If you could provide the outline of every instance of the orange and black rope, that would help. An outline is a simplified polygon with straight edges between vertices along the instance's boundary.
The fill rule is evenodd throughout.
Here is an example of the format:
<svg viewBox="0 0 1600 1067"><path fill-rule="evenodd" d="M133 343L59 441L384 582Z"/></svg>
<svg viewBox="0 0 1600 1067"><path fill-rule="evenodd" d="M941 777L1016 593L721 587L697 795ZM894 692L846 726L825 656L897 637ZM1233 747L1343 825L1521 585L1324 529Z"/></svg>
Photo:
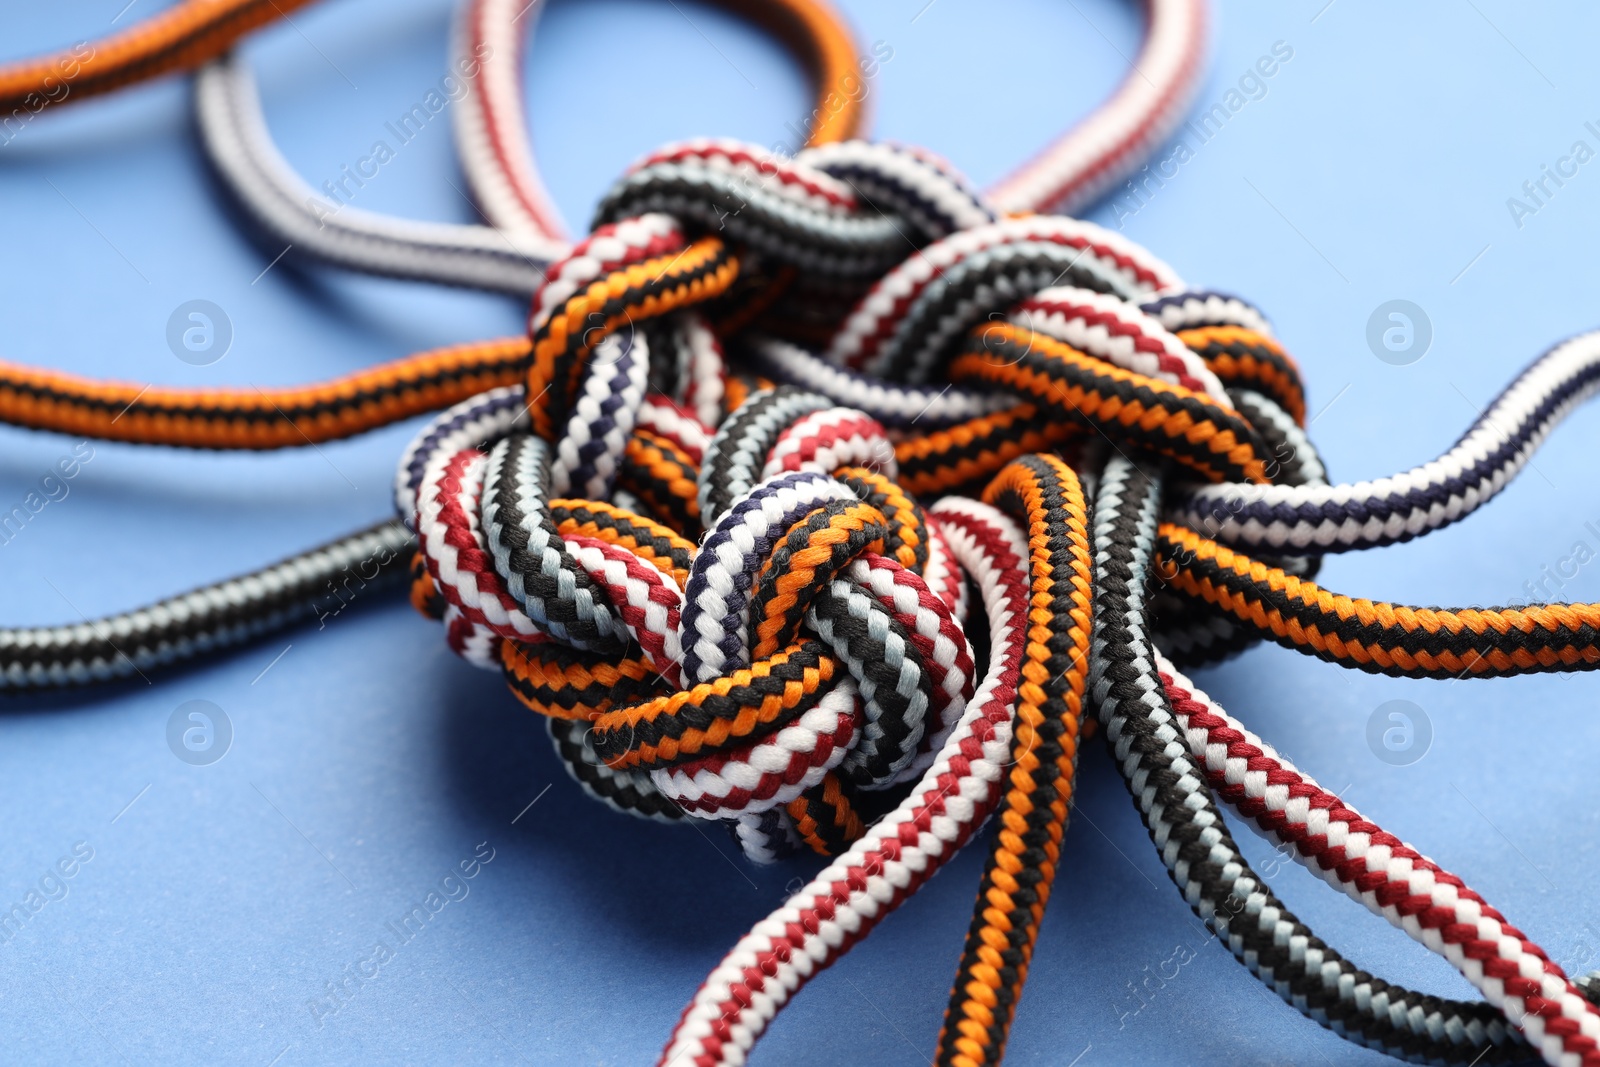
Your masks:
<svg viewBox="0 0 1600 1067"><path fill-rule="evenodd" d="M1081 425L1061 418L1054 412L1024 402L994 414L979 416L945 429L915 434L896 444L895 451L902 486L909 492L930 500L947 493L975 496L1009 463L1031 453L1049 451L1086 432Z"/></svg>
<svg viewBox="0 0 1600 1067"><path fill-rule="evenodd" d="M1264 450L1254 429L1237 413L1204 394L1111 365L1044 334L1008 323L989 323L974 331L964 352L954 360L950 370L955 381L1002 386L1093 427L1121 444L1169 457L1209 481L1266 483Z"/></svg>
<svg viewBox="0 0 1600 1067"><path fill-rule="evenodd" d="M525 372L532 343L524 336L440 348L312 385L200 389L99 381L68 373L0 361L0 421L23 427L140 444L209 449L272 449L297 447L350 437L420 414L442 409L492 388L517 383Z"/></svg>
<svg viewBox="0 0 1600 1067"><path fill-rule="evenodd" d="M739 260L719 238L707 236L674 254L653 257L608 273L565 301L535 328L527 384L534 432L553 441L577 391L584 362L603 340L627 326L705 302L723 294L738 276Z"/></svg>
<svg viewBox="0 0 1600 1067"><path fill-rule="evenodd" d="M1225 612L1282 645L1365 671L1405 677L1499 677L1538 672L1586 670L1600 668L1600 604L1550 604L1520 608L1460 609L1409 607L1334 594L1317 585L1206 538L1192 530L1169 523L1159 526L1157 544L1157 575L1175 590Z"/></svg>
<svg viewBox="0 0 1600 1067"><path fill-rule="evenodd" d="M1302 427L1306 424L1305 390L1297 364L1275 340L1255 330L1233 326L1206 326L1178 332L1177 337L1201 358L1223 383L1231 388L1250 388L1269 396Z"/></svg>
<svg viewBox="0 0 1600 1067"><path fill-rule="evenodd" d="M688 537L695 538L703 532L698 502L697 468L692 459L682 448L668 438L644 429L636 429L627 443L618 475L618 485L635 494L653 516Z"/></svg>
<svg viewBox="0 0 1600 1067"><path fill-rule="evenodd" d="M37 113L47 107L110 92L162 75L193 70L226 52L239 38L308 4L311 0L184 0L122 31L91 42L82 42L60 52L0 66L0 116Z"/></svg>
<svg viewBox="0 0 1600 1067"><path fill-rule="evenodd" d="M675 693L604 713L595 718L593 736L596 753L611 767L624 768L665 766L693 757L735 739L753 738L771 732L808 709L827 691L836 671L836 661L813 639L804 639L768 657L717 679Z"/></svg>
<svg viewBox="0 0 1600 1067"><path fill-rule="evenodd" d="M1088 506L1076 473L1056 457L1035 455L1008 466L985 493L985 500L1025 523L1030 549L1030 629L1016 711L1012 766L996 817L999 822L938 1044L937 1063L962 1067L1000 1062L1055 876L1073 788L1089 657L1092 561L1088 535Z"/></svg>

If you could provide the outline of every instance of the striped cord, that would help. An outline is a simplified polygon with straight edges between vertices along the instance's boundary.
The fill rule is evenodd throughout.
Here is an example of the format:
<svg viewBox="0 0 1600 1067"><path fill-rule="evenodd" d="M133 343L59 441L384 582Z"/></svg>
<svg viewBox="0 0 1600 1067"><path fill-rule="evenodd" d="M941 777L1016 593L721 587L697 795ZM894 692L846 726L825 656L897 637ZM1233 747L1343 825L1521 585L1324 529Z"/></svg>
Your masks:
<svg viewBox="0 0 1600 1067"><path fill-rule="evenodd" d="M955 558L976 584L990 627L989 667L960 720L908 796L778 909L739 941L705 980L668 1041L660 1063L741 1064L778 1011L816 974L839 958L934 874L973 834L997 801L1011 753L1013 711L1018 675L1025 656L1029 608L1028 539L1008 517L977 501L943 501L930 512L945 532Z"/></svg>
<svg viewBox="0 0 1600 1067"><path fill-rule="evenodd" d="M202 68L195 81L195 110L201 141L211 166L256 225L303 256L343 268L371 274L522 295L533 292L542 283L544 266L566 252L566 243L545 235L501 232L483 225L434 223L396 218L328 200L295 173L271 140L254 77L244 56L232 53ZM537 18L538 5L526 17Z"/></svg>
<svg viewBox="0 0 1600 1067"><path fill-rule="evenodd" d="M1075 472L1058 459L1036 455L1005 469L986 492L986 501L1026 522L1029 549L1030 602L1036 618L1050 621L1030 628L1015 714L1012 765L996 816L1000 823L978 891L978 897L939 1040L936 1062L960 1067L995 1062L1002 1057L1060 859L1060 848L1073 795L1087 676L1091 605L1090 589L1089 506Z"/></svg>
<svg viewBox="0 0 1600 1067"><path fill-rule="evenodd" d="M473 196L492 227L509 235L562 239L565 227L537 171L525 110L521 72L526 49L540 13L518 0L464 0L452 46L453 66L478 65L477 91L463 97L455 121L457 150ZM787 47L810 76L818 103L809 144L824 144L856 136L865 116L857 94L847 88L859 70L855 43L840 15L825 0L782 0L760 4L750 0L719 0L720 5L766 30Z"/></svg>
<svg viewBox="0 0 1600 1067"><path fill-rule="evenodd" d="M1229 615L1257 633L1320 658L1373 673L1404 677L1503 677L1536 672L1590 670L1600 666L1600 604L1532 605L1526 608L1418 608L1335 595L1311 582L1222 546L1184 527L1164 522L1158 530L1156 572L1168 587Z"/></svg>
<svg viewBox="0 0 1600 1067"><path fill-rule="evenodd" d="M1146 23L1144 40L1125 80L1110 99L1025 165L988 190L989 199L1003 212L1034 211L1079 215L1112 188L1138 170L1177 128L1205 77L1210 9L1205 0L1144 0Z"/></svg>
<svg viewBox="0 0 1600 1067"><path fill-rule="evenodd" d="M197 80L196 111L206 155L247 212L265 231L306 257L361 272L522 294L537 290L543 265L565 254L562 223L538 175L527 129L519 74L524 32L530 32L541 11L504 0L464 0L452 45L452 61L477 67L477 84L456 109L457 144L470 186L491 226L429 224L397 219L328 202L293 173L271 141L249 65L237 56L211 66ZM1147 28L1138 69L1102 107L991 191L998 212L1080 211L1145 162L1182 120L1205 69L1207 6L1205 0L1146 0ZM855 173L847 152L821 148L854 135L863 127L862 94L835 90L858 69L851 35L825 0L787 0L759 5L746 0L720 0L736 13L751 19L785 43L812 76L818 101L808 141L818 165L833 167L874 195L895 185L877 185L881 168Z"/></svg>
<svg viewBox="0 0 1600 1067"><path fill-rule="evenodd" d="M206 586L135 610L70 625L0 629L0 691L10 692L101 683L138 676L253 641L269 633L314 619L320 624L370 592L382 592L400 583L416 543L404 526L391 520L333 541L260 570Z"/></svg>
<svg viewBox="0 0 1600 1067"><path fill-rule="evenodd" d="M1252 869L1232 841L1204 774L1174 742L1182 738L1164 695L1144 618L1161 483L1119 456L1109 462L1095 507L1096 598L1090 689L1110 748L1168 872L1195 913L1261 981L1304 1014L1351 1041L1415 1061L1466 1064L1482 1062L1509 1040L1509 1031L1500 1013L1485 1005L1455 1002L1416 993L1362 972L1298 921Z"/></svg>
<svg viewBox="0 0 1600 1067"><path fill-rule="evenodd" d="M92 42L83 42L60 52L0 65L0 113L33 115L50 106L108 93L163 75L192 70L227 51L241 37L306 5L310 0L184 0L121 31Z"/></svg>
<svg viewBox="0 0 1600 1067"><path fill-rule="evenodd" d="M1581 982L1569 979L1553 961L1460 879L1356 812L1349 804L1314 782L1237 722L1158 655L1157 664L1167 700L1194 759L1202 765L1213 788L1272 840L1287 846L1308 869L1445 958L1506 1015L1550 1062L1600 1062L1600 1012L1595 1005L1596 974Z"/></svg>
<svg viewBox="0 0 1600 1067"><path fill-rule="evenodd" d="M308 186L287 163L272 141L249 62L237 54L224 57L200 71L194 107L207 159L247 213L264 232L306 258L365 273L522 295L539 291L547 265L570 254L560 220L539 179L525 123L520 68L523 32L531 33L543 8L501 0L463 0L451 46L453 70L477 70L475 84L455 110L457 143L466 177L491 225L430 223L397 218L334 202ZM775 33L815 76L819 114L831 116L812 130L813 143L850 135L861 123L862 111L855 96L833 94L832 87L855 62L853 40L831 7L820 0L787 0L758 6L744 0L723 0L729 7Z"/></svg>
<svg viewBox="0 0 1600 1067"><path fill-rule="evenodd" d="M1558 344L1525 369L1475 421L1452 448L1432 462L1392 476L1353 484L1293 487L1279 485L1202 487L1176 502L1175 515L1188 526L1234 544L1271 549L1300 549L1334 552L1403 542L1460 520L1498 494L1526 464L1554 427L1600 388L1600 333L1591 331Z"/></svg>

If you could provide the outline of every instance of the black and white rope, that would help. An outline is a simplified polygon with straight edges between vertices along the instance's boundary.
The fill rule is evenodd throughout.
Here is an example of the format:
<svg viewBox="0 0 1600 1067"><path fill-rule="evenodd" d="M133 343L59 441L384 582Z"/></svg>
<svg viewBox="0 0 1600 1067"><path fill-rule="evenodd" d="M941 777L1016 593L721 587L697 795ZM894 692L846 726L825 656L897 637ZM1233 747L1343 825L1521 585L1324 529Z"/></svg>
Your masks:
<svg viewBox="0 0 1600 1067"><path fill-rule="evenodd" d="M1144 616L1157 519L1160 483L1119 456L1107 463L1094 512L1096 598L1090 691L1114 757L1168 872L1193 910L1262 982L1304 1014L1351 1041L1419 1062L1472 1063L1510 1041L1511 1028L1492 1006L1421 995L1386 982L1355 967L1296 918L1256 874L1235 845L1202 770L1193 764L1180 726L1167 706Z"/></svg>
<svg viewBox="0 0 1600 1067"><path fill-rule="evenodd" d="M0 692L91 684L144 675L175 664L247 642L309 620L324 621L369 592L402 586L416 541L405 527L392 519L246 575L208 585L136 610L69 625L0 629Z"/></svg>

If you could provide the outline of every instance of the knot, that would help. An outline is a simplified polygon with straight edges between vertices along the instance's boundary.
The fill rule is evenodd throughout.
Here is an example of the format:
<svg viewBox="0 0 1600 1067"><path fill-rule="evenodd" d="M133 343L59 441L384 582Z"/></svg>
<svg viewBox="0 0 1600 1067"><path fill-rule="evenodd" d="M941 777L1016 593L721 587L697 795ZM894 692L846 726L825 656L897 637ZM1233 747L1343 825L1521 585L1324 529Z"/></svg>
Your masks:
<svg viewBox="0 0 1600 1067"><path fill-rule="evenodd" d="M974 684L972 652L958 624L964 582L935 523L892 481L892 451L883 429L871 420L813 394L774 389L755 393L725 422L708 449L700 490L713 526L698 549L687 581L681 622L684 684L691 688L597 719L594 745L613 766L652 766L655 785L693 813L741 812L741 841L765 854L787 851L795 835L825 853L860 835L851 799L856 790L884 789L919 776L964 710ZM755 818L782 808L788 819Z"/></svg>
<svg viewBox="0 0 1600 1067"><path fill-rule="evenodd" d="M420 562L414 569L414 604L447 623L447 640L470 661L502 670L518 699L551 719L553 733L580 780L614 804L664 818L680 814L737 821L740 840L758 859L782 855L801 844L834 853L861 834L856 793L890 788L919 776L963 713L975 683L972 651L956 619L964 613L965 581L934 521L894 482L895 459L887 433L874 419L786 386L754 392L709 440L676 430L711 528L698 547L657 521L612 504L552 497L556 449L520 429L526 412L488 394L443 416L420 434L402 470L422 468L416 510ZM689 415L658 400L647 422L664 442ZM460 436L503 432L488 449L459 447Z"/></svg>
<svg viewBox="0 0 1600 1067"><path fill-rule="evenodd" d="M785 294L801 304L814 303L820 284L827 292L823 304L853 298L912 247L991 221L995 215L967 185L939 161L912 150L860 143L806 150L791 160L739 142L703 140L663 148L638 162L598 208L595 232L550 269L530 313L531 351L524 380L531 430L567 451L588 449L590 460L620 461L644 384L685 404L703 426L716 426L723 414L725 363L718 336L702 313L721 309L742 326L765 312L783 313L765 306ZM573 455L556 473L557 491L566 491L569 476L592 497L608 491L613 470ZM682 459L670 452L638 457L657 466ZM651 343L672 357L650 359ZM746 292L733 292L741 278L747 278ZM726 306L735 295L745 307Z"/></svg>
<svg viewBox="0 0 1600 1067"><path fill-rule="evenodd" d="M959 175L928 154L890 145L853 142L808 149L789 159L757 146L726 139L699 139L667 146L638 160L596 208L597 225L660 211L704 231L717 233L752 254L828 280L869 282L903 260L908 242L915 248L956 231L991 221L996 216Z"/></svg>
<svg viewBox="0 0 1600 1067"><path fill-rule="evenodd" d="M1299 374L1259 313L1234 297L1184 289L1173 270L1115 234L1073 219L998 216L942 164L914 151L851 142L784 159L733 141L694 141L645 156L600 204L595 231L552 268L533 302L521 381L476 395L438 416L408 447L396 479L396 503L419 534L413 602L445 623L449 645L475 664L502 672L516 697L548 718L557 749L589 792L635 815L726 819L748 856L766 860L804 846L834 854L863 833L862 798L907 784L929 766L974 692L974 657L964 634L966 578L921 500L953 491L976 497L1017 459L1063 449L1091 467L1099 443L1176 470L1179 507L1206 508L1205 488L1313 484L1324 476L1302 430L1305 408ZM1181 585L1155 593L1156 634L1209 653L1247 640ZM821 353L805 347L806 331L821 322L828 337ZM1309 574L1313 559L1283 561Z"/></svg>
<svg viewBox="0 0 1600 1067"><path fill-rule="evenodd" d="M1322 552L1404 539L1447 522L1519 463L1516 448L1547 424L1549 399L1591 388L1593 352L1578 341L1551 352L1438 464L1376 483L1332 487L1307 437L1304 383L1262 314L1236 296L1186 288L1171 269L1116 235L1068 218L998 217L941 166L913 152L847 144L788 162L730 142L694 142L647 156L603 201L596 233L553 271L535 300L523 380L462 402L425 428L403 458L395 494L419 532L412 599L468 661L502 672L516 697L546 717L557 751L589 794L635 816L723 820L747 856L763 862L803 849L844 857L793 898L780 924L800 960L824 960L858 896L879 916L919 884L995 810L1000 815L941 1039L941 1060L982 1059L1002 1047L1059 859L1088 712L1097 715L1156 839L1173 838L1164 813L1202 810L1173 737L1161 652L1193 663L1232 654L1264 636L1367 671L1433 677L1581 668L1599 663L1593 605L1499 611L1416 609L1333 595L1311 582ZM969 571L990 624L982 683L964 628ZM731 996L743 1010L749 953L737 952ZM1220 914L1225 885L1195 898ZM1253 559L1236 544L1281 553ZM1521 411L1509 431L1495 415Z"/></svg>
<svg viewBox="0 0 1600 1067"><path fill-rule="evenodd" d="M858 790L886 789L919 775L965 708L974 681L972 653L956 619L965 585L935 524L892 480L892 450L881 426L815 395L784 389L755 392L724 424L706 450L700 486L712 527L694 554L675 621L682 668L661 680L679 688L627 707L613 703L594 717L593 750L611 769L648 770L654 787L691 814L739 818L742 843L762 856L784 854L797 839L820 851L833 853L861 833L852 798ZM723 489L748 485L741 493L708 492L715 482Z"/></svg>

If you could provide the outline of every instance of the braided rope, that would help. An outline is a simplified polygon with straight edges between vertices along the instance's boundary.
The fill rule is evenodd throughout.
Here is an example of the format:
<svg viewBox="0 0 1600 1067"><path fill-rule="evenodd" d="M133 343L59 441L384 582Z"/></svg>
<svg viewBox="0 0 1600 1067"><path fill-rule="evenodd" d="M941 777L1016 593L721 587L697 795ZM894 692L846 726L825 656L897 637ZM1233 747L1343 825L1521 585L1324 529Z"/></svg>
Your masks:
<svg viewBox="0 0 1600 1067"><path fill-rule="evenodd" d="M1597 974L1582 980L1568 979L1558 966L1461 880L1365 818L1273 751L1158 656L1164 690L1195 759L1202 761L1213 787L1272 839L1290 846L1299 860L1329 882L1449 960L1548 1055L1579 1056L1582 1063L1595 1062L1600 1016L1594 1005Z"/></svg>
<svg viewBox="0 0 1600 1067"><path fill-rule="evenodd" d="M470 0L462 5L452 49L454 65L475 64L480 67L478 91L462 98L455 125L458 153L474 196L491 225L505 234L560 238L565 227L534 166L532 144L524 116L523 57L540 13L517 0ZM858 69L856 45L837 11L821 0L780 0L761 4L746 0L718 0L723 7L765 29L789 49L811 78L818 104L808 143L825 144L857 135L864 117L858 93L849 90Z"/></svg>
<svg viewBox="0 0 1600 1067"><path fill-rule="evenodd" d="M482 225L427 222L389 217L354 206L333 204L296 174L271 140L256 83L245 58L232 53L200 69L195 82L195 111L202 144L210 164L257 227L305 257L364 273L523 295L533 292L543 280L543 268L566 251L565 243L544 235L503 233ZM536 18L541 8L536 4L527 17Z"/></svg>
<svg viewBox="0 0 1600 1067"><path fill-rule="evenodd" d="M1109 462L1095 507L1096 615L1090 686L1110 748L1168 872L1195 913L1259 979L1297 1009L1351 1041L1421 1062L1476 1063L1488 1047L1507 1042L1508 1030L1500 1014L1484 1007L1420 995L1359 970L1297 919L1254 872L1229 835L1204 776L1173 743L1180 735L1165 699L1144 620L1144 603L1152 561L1160 483L1120 457Z"/></svg>
<svg viewBox="0 0 1600 1067"><path fill-rule="evenodd" d="M1030 554L1031 609L1049 624L1030 628L1019 688L1010 783L999 808L1000 827L979 887L978 900L940 1036L937 1063L961 1065L995 1062L1001 1059L1056 872L1076 770L1079 723L1085 694L1090 614L1090 555L1088 539L1088 505L1075 473L1058 459L1035 456L1007 468L986 492L987 501L1026 520Z"/></svg>
<svg viewBox="0 0 1600 1067"><path fill-rule="evenodd" d="M241 37L306 5L310 0L185 0L114 34L52 54L0 65L0 113L33 115L47 107L113 91L167 74L195 69L229 49Z"/></svg>
<svg viewBox="0 0 1600 1067"><path fill-rule="evenodd" d="M360 595L399 585L416 544L404 526L391 520L333 541L260 570L196 589L135 610L64 626L0 629L0 692L101 683L142 675L253 640L315 617L320 626Z"/></svg>
<svg viewBox="0 0 1600 1067"><path fill-rule="evenodd" d="M1200 0L1145 0L1146 30L1142 46L1120 88L1103 106L988 192L991 200L1003 211L1053 211L1063 214L1077 214L1138 169L1154 147L1165 143L1180 122L1204 77L1209 15L1208 5Z"/></svg>
<svg viewBox="0 0 1600 1067"><path fill-rule="evenodd" d="M542 287L545 267L571 253L560 220L539 179L526 128L520 72L524 33L531 35L544 7L505 0L463 0L451 48L451 69L461 73L469 89L454 109L456 140L468 181L491 225L429 223L387 216L330 200L295 173L273 143L250 66L241 55L229 55L202 69L196 83L195 110L207 159L257 226L300 256L354 271L527 296ZM849 136L861 125L862 111L858 96L833 90L846 71L856 66L854 41L832 8L819 0L785 0L770 4L722 0L731 9L775 33L814 75L818 115L827 117L812 130L812 143Z"/></svg>
<svg viewBox="0 0 1600 1067"><path fill-rule="evenodd" d="M1415 608L1331 594L1313 583L1233 551L1182 527L1163 523L1158 533L1157 568L1173 589L1221 609L1253 629L1287 646L1370 672L1406 677L1501 677L1533 672L1588 670L1600 665L1600 604L1533 605L1525 609L1468 609Z"/></svg>
<svg viewBox="0 0 1600 1067"><path fill-rule="evenodd" d="M536 294L526 338L428 353L325 384L267 392L144 390L0 364L0 418L92 436L199 447L292 448L446 408L414 439L396 472L396 509L417 532L411 599L469 664L501 672L515 697L547 717L554 746L582 788L617 809L657 820L719 819L758 862L809 849L839 859L724 960L685 1014L665 1056L740 1063L786 999L906 898L996 809L1002 813L938 1048L941 1063L995 1063L1002 1055L1060 855L1085 697L1096 707L1117 761L1175 883L1241 962L1303 1012L1352 1040L1410 1058L1451 1063L1515 1059L1519 1030L1551 1063L1600 1062L1600 1015L1549 958L1458 880L1345 807L1236 726L1163 662L1157 642L1194 659L1223 655L1263 636L1368 670L1435 676L1580 669L1600 660L1594 605L1447 611L1340 598L1311 582L1320 553L1404 540L1465 516L1513 477L1557 422L1595 390L1593 334L1567 341L1532 366L1440 461L1379 482L1332 487L1305 433L1305 390L1297 368L1257 311L1232 296L1185 289L1171 269L1115 235L1065 218L1005 217L1000 209L1092 195L1141 154L1195 76L1200 6L1151 0L1148 92L1125 84L1099 128L1016 179L997 208L926 152L850 142L808 149L792 159L725 139L676 144L646 155L602 200L590 238L567 247L527 158L510 47L464 112L463 149L498 233L475 227L416 227L341 211L327 258L377 271ZM1338 885L1449 958L1488 998L1477 1006L1421 996L1357 970L1291 916L1237 854L1210 786ZM305 611L308 590L291 560L262 594L230 582L173 602L172 613L105 620L134 637L131 670L246 637ZM246 68L208 72L200 108L228 173L268 225L305 230L289 172L272 153ZM127 672L85 634L0 632L11 686L105 679ZM393 522L323 551L319 578L359 548L397 555L412 542ZM992 627L984 680L961 628L969 575ZM479 0L464 14L462 48L516 21L501 0ZM1126 454L1165 461L1188 478L1171 500ZM269 613L248 628L194 599L211 593ZM849 58L820 22L796 37L822 42L818 71ZM917 496L960 489L990 502L948 500L925 513ZM222 48L191 25L173 54ZM741 376L739 339L768 378ZM805 10L794 0L765 14L779 26ZM1309 554L1252 559L1232 546ZM827 340L820 356L796 345L808 331Z"/></svg>
<svg viewBox="0 0 1600 1067"><path fill-rule="evenodd" d="M970 837L995 803L1010 754L1012 710L1027 639L1029 588L1027 573L1028 540L1009 519L989 506L970 501L946 501L932 509L959 563L972 577L983 601L990 628L990 664L965 713L909 796L775 912L741 939L706 979L668 1041L661 1063L740 1063L781 1008L811 977L841 956L919 887Z"/></svg>
<svg viewBox="0 0 1600 1067"><path fill-rule="evenodd" d="M1583 334L1560 343L1523 371L1445 454L1430 463L1384 478L1340 486L1216 486L1199 489L1181 502L1177 514L1186 525L1210 531L1222 540L1250 546L1338 551L1403 542L1461 519L1494 497L1520 471L1556 425L1600 388L1600 332Z"/></svg>

